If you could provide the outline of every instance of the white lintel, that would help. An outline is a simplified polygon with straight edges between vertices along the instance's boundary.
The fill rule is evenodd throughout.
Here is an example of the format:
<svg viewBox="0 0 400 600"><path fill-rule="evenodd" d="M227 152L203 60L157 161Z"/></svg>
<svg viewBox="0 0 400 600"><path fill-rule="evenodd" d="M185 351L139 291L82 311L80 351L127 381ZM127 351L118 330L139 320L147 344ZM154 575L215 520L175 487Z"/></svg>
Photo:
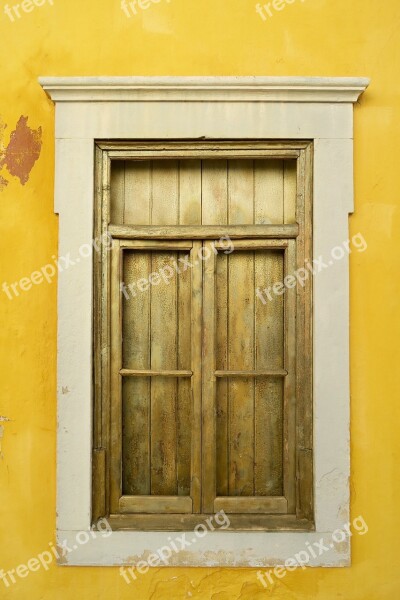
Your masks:
<svg viewBox="0 0 400 600"><path fill-rule="evenodd" d="M292 102L355 103L370 83L368 78L332 77L168 77L132 77L40 77L39 82L54 102L108 102L113 101L124 102L149 101L166 102L170 101L257 102Z"/></svg>

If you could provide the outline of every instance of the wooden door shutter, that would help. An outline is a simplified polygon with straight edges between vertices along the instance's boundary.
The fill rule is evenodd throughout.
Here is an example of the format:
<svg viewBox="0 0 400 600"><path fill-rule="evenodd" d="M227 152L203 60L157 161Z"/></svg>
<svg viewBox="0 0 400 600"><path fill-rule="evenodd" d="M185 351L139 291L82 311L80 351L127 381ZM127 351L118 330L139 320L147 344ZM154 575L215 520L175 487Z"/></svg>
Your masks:
<svg viewBox="0 0 400 600"><path fill-rule="evenodd" d="M206 267L204 283L204 348L203 367L204 389L204 460L208 466L206 473L213 473L213 477L207 476L204 482L203 498L206 513L223 509L228 513L244 513L285 514L295 509L294 483L295 463L295 345L296 291L290 288L285 296L275 296L265 305L257 299L255 291L265 279L272 283L283 281L287 274L295 271L295 249L292 240L259 240L236 241L234 253L227 256L220 251Z"/></svg>
<svg viewBox="0 0 400 600"><path fill-rule="evenodd" d="M96 382L94 504L97 514L106 514L114 528L153 529L185 529L195 525L204 516L223 510L230 515L232 529L312 528L311 313L311 285L283 285L311 256L311 151L309 143L216 143L104 145L98 155L99 204L97 214L97 232L113 236L111 252L104 248L96 270L95 371Z"/></svg>
<svg viewBox="0 0 400 600"><path fill-rule="evenodd" d="M201 297L194 292L200 275L194 271L172 272L171 264L178 264L188 258L192 260L199 244L188 242L125 241L115 240L113 244L111 282L111 337L112 457L112 511L124 513L191 513L200 511L198 454L200 450L198 430L194 425L200 410L200 372L197 372L201 342L192 323L201 323ZM143 291L133 288L132 283L149 281L152 272L158 275L157 285L144 284ZM166 274L164 281L160 273Z"/></svg>

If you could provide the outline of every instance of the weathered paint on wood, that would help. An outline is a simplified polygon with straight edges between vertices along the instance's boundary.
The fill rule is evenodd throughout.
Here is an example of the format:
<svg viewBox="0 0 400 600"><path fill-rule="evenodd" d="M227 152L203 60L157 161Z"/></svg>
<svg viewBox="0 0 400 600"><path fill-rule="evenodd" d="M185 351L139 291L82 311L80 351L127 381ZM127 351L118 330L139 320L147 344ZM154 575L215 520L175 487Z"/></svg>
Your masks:
<svg viewBox="0 0 400 600"><path fill-rule="evenodd" d="M193 157L184 159L177 150L174 160L162 160L163 149L158 148L156 161L147 150L139 161L137 151L111 149L98 152L101 210L96 215L97 228L109 231L115 239L111 263L103 252L97 268L103 270L103 279L96 274L97 286L111 272L110 298L111 312L111 436L108 442L106 405L100 420L96 417L96 435L111 452L110 469L94 478L94 486L110 486L111 494L95 505L113 514L110 518L117 529L123 522L134 528L180 528L190 521L190 512L207 514L223 507L238 529L307 529L312 518L312 451L311 403L306 395L311 393L311 297L310 288L277 296L265 305L256 297L255 290L278 282L311 253L311 151L308 145L286 150L278 145L251 153L251 145L238 145L237 156L219 151L216 142L212 158L206 150L193 150ZM164 288L154 286L126 301L118 286L122 279L138 280L178 259L178 251L191 252L194 268L174 276ZM104 358L107 350L107 298L96 304L102 309L102 334L97 337ZM227 234L236 241L234 253L228 256L217 239ZM210 261L194 260L202 245L209 247ZM107 382L107 361L100 362L104 376L97 376L97 394L101 381ZM295 361L301 351L302 375Z"/></svg>

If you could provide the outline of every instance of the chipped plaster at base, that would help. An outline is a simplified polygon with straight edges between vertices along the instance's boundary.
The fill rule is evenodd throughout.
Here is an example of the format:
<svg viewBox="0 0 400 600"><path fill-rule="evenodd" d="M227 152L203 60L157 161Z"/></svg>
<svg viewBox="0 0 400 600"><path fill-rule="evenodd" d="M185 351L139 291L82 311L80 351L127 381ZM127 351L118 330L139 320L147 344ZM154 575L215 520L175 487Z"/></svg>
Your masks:
<svg viewBox="0 0 400 600"><path fill-rule="evenodd" d="M177 566L229 567L249 567L282 566L288 558L294 557L296 553L307 550L306 541L312 544L316 542L320 543L322 538L324 543L329 549L319 556L311 557L307 567L345 567L350 565L350 542L335 543L332 539L332 533L270 533L258 532L250 533L210 532L204 539L197 539L191 548L171 555L167 565L159 564L157 568ZM171 538L180 537L183 532L153 532L113 532L110 537L94 539L72 551L59 561L60 566L98 565L109 566L135 565L140 561L147 561L148 557L159 549L170 544ZM76 547L76 532L58 531L59 546L66 540L69 547ZM193 540L195 536L188 532L187 539ZM136 553L134 548L140 548L140 552Z"/></svg>
<svg viewBox="0 0 400 600"><path fill-rule="evenodd" d="M218 101L213 102L212 95L198 102L185 102L184 80L171 78L172 88L176 84L172 98L165 92L156 92L166 96L156 102L134 101L91 102L88 86L88 101L68 102L68 95L58 104L56 114L56 169L55 204L60 216L59 256L75 251L93 238L93 148L95 139L197 138L310 139L314 139L314 256L327 256L333 247L348 239L348 215L353 209L353 181L352 100L319 98L317 89L312 103L314 81L304 79L308 99L292 102L268 100L268 89L263 103L248 95L240 102L230 101L228 89L226 101L221 104L221 88L218 93ZM314 279L314 464L316 532L212 532L185 551L171 557L170 565L193 566L276 566L322 537L330 544L332 531L343 527L349 520L349 308L348 260L342 259ZM65 539L75 546L77 532L90 529L91 491L92 303L92 261L82 261L78 266L60 273L58 293L58 430L57 523L59 544ZM178 532L125 532L115 532L108 538L95 537L65 557L63 565L118 565L135 563L169 542L167 538L182 535ZM337 546L310 561L311 566L345 566L350 564L350 543ZM57 88L57 100L64 91Z"/></svg>

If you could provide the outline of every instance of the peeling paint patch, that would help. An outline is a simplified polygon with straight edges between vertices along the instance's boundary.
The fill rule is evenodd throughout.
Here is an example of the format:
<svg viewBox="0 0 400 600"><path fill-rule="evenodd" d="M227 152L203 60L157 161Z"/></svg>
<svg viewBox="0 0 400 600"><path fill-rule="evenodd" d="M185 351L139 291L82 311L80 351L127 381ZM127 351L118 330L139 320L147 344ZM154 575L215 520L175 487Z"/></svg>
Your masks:
<svg viewBox="0 0 400 600"><path fill-rule="evenodd" d="M8 181L5 179L0 175L0 191L1 191L8 185Z"/></svg>
<svg viewBox="0 0 400 600"><path fill-rule="evenodd" d="M22 185L26 184L29 178L30 173L35 163L38 159L40 155L42 142L42 128L40 127L36 130L29 128L27 124L28 117L21 116L16 126L16 128L11 134L10 141L0 162L0 167L5 166L10 174L19 178Z"/></svg>

